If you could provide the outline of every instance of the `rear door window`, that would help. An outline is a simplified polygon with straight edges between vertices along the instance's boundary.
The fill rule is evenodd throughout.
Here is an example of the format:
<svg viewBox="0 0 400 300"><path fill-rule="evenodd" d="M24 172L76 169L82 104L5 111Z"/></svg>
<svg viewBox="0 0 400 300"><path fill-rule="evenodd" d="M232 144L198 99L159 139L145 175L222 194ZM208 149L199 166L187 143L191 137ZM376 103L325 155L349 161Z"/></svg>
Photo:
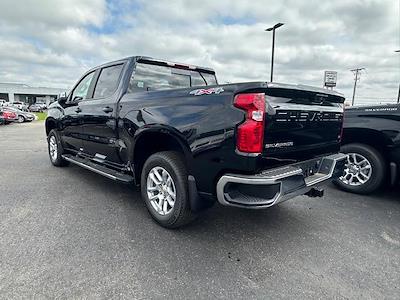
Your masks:
<svg viewBox="0 0 400 300"><path fill-rule="evenodd" d="M116 90L118 86L119 80L120 75L123 67L123 64L118 64L120 65L116 65L108 67L103 68L100 73L94 92L94 98L103 98L111 96Z"/></svg>

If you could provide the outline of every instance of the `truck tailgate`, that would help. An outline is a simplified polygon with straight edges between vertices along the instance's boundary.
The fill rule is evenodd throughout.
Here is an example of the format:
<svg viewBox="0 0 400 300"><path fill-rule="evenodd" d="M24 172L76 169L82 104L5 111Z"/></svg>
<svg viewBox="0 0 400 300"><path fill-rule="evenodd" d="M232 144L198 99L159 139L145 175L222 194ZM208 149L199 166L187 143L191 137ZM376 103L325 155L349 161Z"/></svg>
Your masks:
<svg viewBox="0 0 400 300"><path fill-rule="evenodd" d="M287 88L271 88L269 87L266 92L267 111L264 138L264 146L263 155L266 156L282 157L286 158L295 157L297 153L301 153L302 159L314 157L314 153L324 154L330 150L337 151L340 144L343 116L343 106L344 98L339 95L327 92L303 89Z"/></svg>

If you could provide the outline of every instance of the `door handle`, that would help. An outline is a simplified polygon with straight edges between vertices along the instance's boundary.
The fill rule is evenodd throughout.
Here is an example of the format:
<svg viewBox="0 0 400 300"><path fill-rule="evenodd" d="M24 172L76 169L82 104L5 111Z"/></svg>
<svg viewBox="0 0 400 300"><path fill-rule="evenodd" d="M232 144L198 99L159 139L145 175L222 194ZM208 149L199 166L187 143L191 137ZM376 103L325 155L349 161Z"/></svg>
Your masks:
<svg viewBox="0 0 400 300"><path fill-rule="evenodd" d="M114 109L108 106L106 108L105 106L102 110L106 113L111 113L113 110Z"/></svg>
<svg viewBox="0 0 400 300"><path fill-rule="evenodd" d="M76 113L78 113L82 112L82 109L79 107L78 106L75 110Z"/></svg>

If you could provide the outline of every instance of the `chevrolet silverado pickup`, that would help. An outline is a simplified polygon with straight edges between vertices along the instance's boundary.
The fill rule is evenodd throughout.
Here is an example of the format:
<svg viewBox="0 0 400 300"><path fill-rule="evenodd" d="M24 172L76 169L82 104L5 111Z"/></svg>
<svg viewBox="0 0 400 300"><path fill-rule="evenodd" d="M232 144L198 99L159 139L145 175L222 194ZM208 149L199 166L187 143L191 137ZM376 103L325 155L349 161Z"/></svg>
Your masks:
<svg viewBox="0 0 400 300"><path fill-rule="evenodd" d="M153 219L165 228L176 228L189 222L201 211L217 201L223 205L247 208L266 208L296 196L305 194L312 197L322 196L321 186L343 174L346 155L339 153L342 131L344 97L333 91L298 85L290 85L262 82L253 82L219 85L213 69L171 62L140 56L135 56L101 65L90 70L81 77L67 97L63 97L49 107L45 125L51 163L56 166L62 166L72 163L117 181L140 186L142 197Z"/></svg>
<svg viewBox="0 0 400 300"><path fill-rule="evenodd" d="M394 185L398 180L400 161L400 104L389 104L385 105L359 106L345 109L344 128L341 152L348 154L348 161L346 164L344 176L334 182L343 190L355 193L366 194L376 191L386 183Z"/></svg>

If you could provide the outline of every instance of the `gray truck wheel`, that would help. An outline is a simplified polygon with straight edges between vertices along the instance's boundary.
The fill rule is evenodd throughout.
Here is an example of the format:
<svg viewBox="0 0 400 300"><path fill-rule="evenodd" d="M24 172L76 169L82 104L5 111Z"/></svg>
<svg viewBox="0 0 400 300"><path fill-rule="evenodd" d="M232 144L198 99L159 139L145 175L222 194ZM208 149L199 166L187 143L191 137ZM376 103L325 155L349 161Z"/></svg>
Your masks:
<svg viewBox="0 0 400 300"><path fill-rule="evenodd" d="M349 192L361 194L367 194L375 191L381 187L385 179L386 165L385 161L381 154L375 149L368 145L356 143L348 144L341 147L341 152L345 153L349 155L344 174L340 179L335 181L335 184L342 189Z"/></svg>
<svg viewBox="0 0 400 300"><path fill-rule="evenodd" d="M142 171L141 180L141 193L150 214L157 223L166 228L176 228L184 225L192 221L195 217L190 208L188 193L188 177L186 168L183 162L183 158L179 153L171 151L166 151L154 154L149 157L145 163Z"/></svg>

